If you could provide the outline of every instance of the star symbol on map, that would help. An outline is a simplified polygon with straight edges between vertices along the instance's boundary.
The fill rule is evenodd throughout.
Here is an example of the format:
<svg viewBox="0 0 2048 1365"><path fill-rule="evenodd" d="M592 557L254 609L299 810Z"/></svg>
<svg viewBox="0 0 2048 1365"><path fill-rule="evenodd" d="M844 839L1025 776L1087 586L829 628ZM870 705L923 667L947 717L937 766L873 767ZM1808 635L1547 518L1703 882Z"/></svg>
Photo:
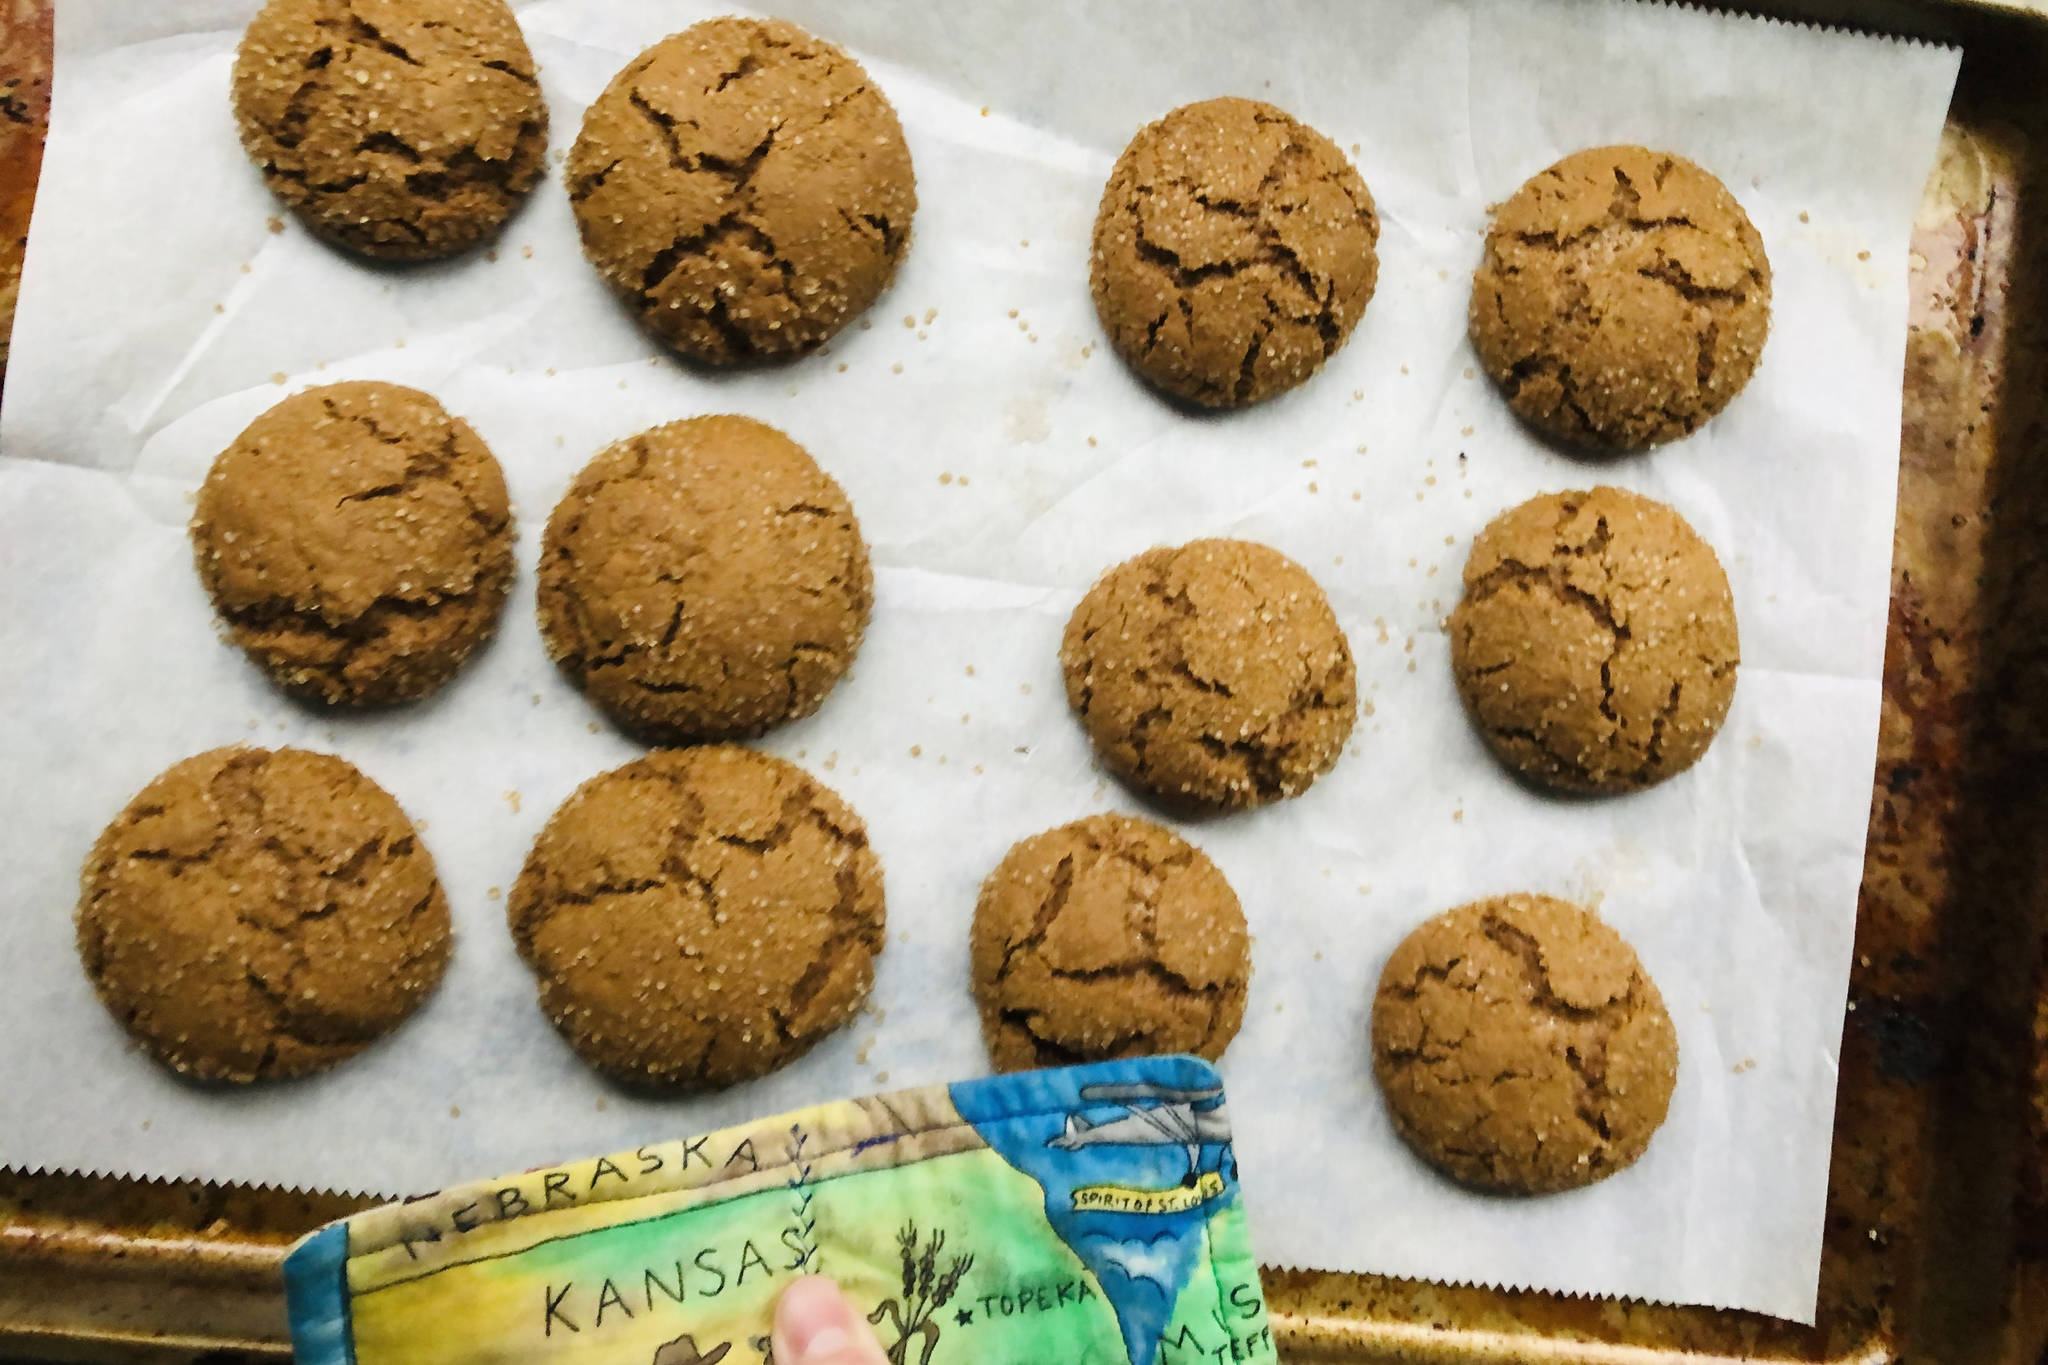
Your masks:
<svg viewBox="0 0 2048 1365"><path fill-rule="evenodd" d="M973 1315L971 1310L962 1309L956 1312L956 1324L963 1327L971 1324L973 1319Z"/></svg>

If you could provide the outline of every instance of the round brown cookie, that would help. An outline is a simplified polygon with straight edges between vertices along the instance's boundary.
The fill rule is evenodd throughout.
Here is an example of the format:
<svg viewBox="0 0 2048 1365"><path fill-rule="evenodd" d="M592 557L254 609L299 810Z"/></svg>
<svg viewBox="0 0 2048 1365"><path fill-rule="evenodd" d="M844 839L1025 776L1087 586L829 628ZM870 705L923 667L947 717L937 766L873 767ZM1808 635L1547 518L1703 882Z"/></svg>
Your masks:
<svg viewBox="0 0 2048 1365"><path fill-rule="evenodd" d="M389 260L433 260L463 251L496 231L543 172L547 143L547 114L530 51L505 0L270 0L245 31L233 73L233 104L244 146L275 194L318 235L366 256Z"/></svg>
<svg viewBox="0 0 2048 1365"><path fill-rule="evenodd" d="M1228 96L1182 106L1138 132L1116 163L1101 199L1091 250L1091 287L1100 319L1117 351L1147 382L1180 399L1212 408L1244 406L1294 387L1313 375L1350 335L1375 290L1379 223L1368 188L1340 150L1323 135L1269 104Z"/></svg>
<svg viewBox="0 0 2048 1365"><path fill-rule="evenodd" d="M690 358L714 364L785 358L822 345L886 289L909 242L917 195L910 155L894 110L857 60L788 22L726 17L701 22L648 48L619 73L589 109L568 161L568 185L586 253L613 288L664 342Z"/></svg>
<svg viewBox="0 0 2048 1365"><path fill-rule="evenodd" d="M520 953L538 976L541 1007L587 1063L617 1078L642 1084L717 1087L764 1075L792 1061L849 1019L867 995L886 935L882 875L860 819L836 794L794 765L738 746L659 751L586 782L551 816L527 859L510 899L510 923Z"/></svg>
<svg viewBox="0 0 2048 1365"><path fill-rule="evenodd" d="M440 981L451 948L450 913L431 858L398 803L348 762L319 752L228 747L205 752L174 765L146 786L104 830L84 864L75 928L83 966L107 1009L150 1053L176 1070L200 1079L239 1082L312 1073L348 1058L405 1020Z"/></svg>
<svg viewBox="0 0 2048 1365"><path fill-rule="evenodd" d="M1515 894L1483 900L1446 912L1420 925L1397 947L1383 971L1373 1005L1371 1027L1374 1071L1395 1129L1418 1154L1454 1180L1484 1190L1532 1195L1589 1185L1635 1162L1665 1118L1678 1070L1678 1040L1660 994L1627 943L1589 911L1548 896Z"/></svg>
<svg viewBox="0 0 2048 1365"><path fill-rule="evenodd" d="M1486 369L1521 418L1554 438L1591 449L1636 449L1684 436L1721 411L1746 384L1757 364L1769 330L1771 273L1763 242L1742 208L1718 179L1684 158L1631 145L1579 151L1533 177L1494 212L1470 305L1470 337Z"/></svg>
<svg viewBox="0 0 2048 1365"><path fill-rule="evenodd" d="M1356 673L1347 641L1319 585L1297 564L1269 547L1239 540L1207 539L1147 551L1105 573L1079 603L1066 626L1060 656L1069 700L1106 765L1119 777L1174 804L1226 809L1258 805L1299 794L1336 763L1356 717Z"/></svg>
<svg viewBox="0 0 2048 1365"><path fill-rule="evenodd" d="M1125 1057L1189 1052L1219 1058L1242 1022L1251 967L1246 919L1229 883L1206 855L1169 830L1145 820L1114 813L1089 817L1019 841L983 883L971 933L973 986L990 1057L1003 1072Z"/></svg>
<svg viewBox="0 0 2048 1365"><path fill-rule="evenodd" d="M198 574L233 639L279 686L334 704L385 704L418 698L438 689L494 630L514 572L512 517L500 466L472 429L422 392L381 382L354 382L307 390L282 401L251 424L215 461L199 493L190 529Z"/></svg>
<svg viewBox="0 0 2048 1365"><path fill-rule="evenodd" d="M1704 755L1729 711L1740 653L1734 605L1727 579L1712 549L1674 509L1629 491L1605 487L1536 497L1498 516L1474 541L1464 573L1464 595L1449 619L1451 661L1456 684L1481 734L1499 758L1534 782L1561 791L1590 794L1637 791L1684 771Z"/></svg>
<svg viewBox="0 0 2048 1365"><path fill-rule="evenodd" d="M550 654L569 677L626 729L657 742L686 743L750 736L816 709L854 659L871 610L872 576L865 544L846 495L801 447L773 427L739 416L708 416L668 424L610 446L591 460L558 503L546 527L539 573L538 620Z"/></svg>

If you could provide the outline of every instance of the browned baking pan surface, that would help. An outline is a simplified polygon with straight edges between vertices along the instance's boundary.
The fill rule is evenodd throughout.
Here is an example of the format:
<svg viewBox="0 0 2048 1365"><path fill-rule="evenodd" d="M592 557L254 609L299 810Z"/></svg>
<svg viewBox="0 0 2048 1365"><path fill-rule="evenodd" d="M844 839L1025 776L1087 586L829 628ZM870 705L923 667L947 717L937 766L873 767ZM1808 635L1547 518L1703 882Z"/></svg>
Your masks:
<svg viewBox="0 0 2048 1365"><path fill-rule="evenodd" d="M1809 1329L1749 1314L1453 1287L1359 1275L1269 1269L1266 1280L1283 1357L1298 1361L1702 1360L2048 1362L2048 995L2041 966L2048 888L2048 9L2018 5L1826 0L1773 12L1959 43L1965 52L1957 96L1915 233L1898 510L1883 714L1838 1097L1818 1323ZM289 1351L278 1265L294 1237L357 1206L337 1196L0 1171L0 1355L42 1359L191 1358L222 1352L279 1356ZM51 0L0 0L0 340L10 322L47 114Z"/></svg>

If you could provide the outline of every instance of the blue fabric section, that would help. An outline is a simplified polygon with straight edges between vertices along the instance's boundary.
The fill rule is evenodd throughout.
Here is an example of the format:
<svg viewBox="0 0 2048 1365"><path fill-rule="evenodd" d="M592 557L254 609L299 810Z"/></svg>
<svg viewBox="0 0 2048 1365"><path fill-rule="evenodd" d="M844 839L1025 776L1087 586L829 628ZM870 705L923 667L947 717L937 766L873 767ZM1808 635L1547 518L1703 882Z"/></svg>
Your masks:
<svg viewBox="0 0 2048 1365"><path fill-rule="evenodd" d="M1237 1198L1236 1163L1231 1149L1218 1075L1206 1062L1194 1057L1143 1058L954 1084L950 1091L957 1109L1007 1162L1042 1185L1048 1223L1094 1274L1115 1311L1132 1365L1152 1365L1175 1304L1206 1255L1208 1218ZM1222 1175L1223 1192L1201 1205L1171 1213L1076 1209L1073 1192L1082 1186L1111 1186L1150 1191L1189 1187L1208 1171Z"/></svg>
<svg viewBox="0 0 2048 1365"><path fill-rule="evenodd" d="M345 1224L334 1223L303 1239L289 1254L283 1267L290 1329L296 1365L353 1365L354 1357L346 1281L348 1237Z"/></svg>

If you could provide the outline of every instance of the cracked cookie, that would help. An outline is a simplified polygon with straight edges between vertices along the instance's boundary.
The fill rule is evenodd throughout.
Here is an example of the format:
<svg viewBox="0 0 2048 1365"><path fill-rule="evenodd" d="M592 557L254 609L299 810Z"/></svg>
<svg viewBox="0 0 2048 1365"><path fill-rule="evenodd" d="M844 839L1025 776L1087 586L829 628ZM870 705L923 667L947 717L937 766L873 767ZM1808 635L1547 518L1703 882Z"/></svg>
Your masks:
<svg viewBox="0 0 2048 1365"><path fill-rule="evenodd" d="M319 236L368 257L400 261L438 259L463 251L495 233L543 172L547 143L547 114L533 58L504 0L270 0L247 28L233 68L232 100L242 142L273 192Z"/></svg>
<svg viewBox="0 0 2048 1365"><path fill-rule="evenodd" d="M1195 1053L1215 1061L1234 1037L1242 1020L1251 968L1248 933L1242 909L1226 879L1206 855L1174 833L1150 821L1109 812L1068 824L1017 842L982 885L971 932L972 983L992 1063L1003 1072L1144 1055Z"/></svg>
<svg viewBox="0 0 2048 1365"><path fill-rule="evenodd" d="M1248 807L1298 795L1334 766L1356 718L1356 678L1349 645L1320 587L1298 564L1266 546L1231 539L1208 539L1148 551L1106 572L1081 600L1065 628L1060 657L1069 701L1103 761L1117 776L1173 804L1220 809Z"/></svg>
<svg viewBox="0 0 2048 1365"><path fill-rule="evenodd" d="M1091 250L1091 289L1102 324L1121 357L1147 382L1178 399L1208 407L1238 407L1284 392L1310 378L1347 339L1375 291L1378 220L1368 189L1342 152L1323 135L1269 104L1228 96L1185 105L1139 131L1117 161L1101 199Z"/></svg>
<svg viewBox="0 0 2048 1365"><path fill-rule="evenodd" d="M519 952L538 977L540 1006L586 1063L616 1078L645 1085L720 1087L767 1074L797 1058L851 1017L868 993L886 934L882 874L859 818L835 793L792 764L735 745L657 752L585 782L552 816L537 840L512 891L508 917Z"/></svg>
<svg viewBox="0 0 2048 1365"><path fill-rule="evenodd" d="M473 429L420 391L380 382L354 382L310 389L286 399L258 418L215 461L198 494L190 531L198 573L232 639L275 683L301 696L333 704L378 705L417 699L440 688L494 629L514 572L512 517L500 466Z"/></svg>
<svg viewBox="0 0 2048 1365"><path fill-rule="evenodd" d="M917 194L910 156L895 111L856 59L787 22L726 17L705 21L651 46L620 72L590 107L568 160L568 187L587 256L643 323L670 347L697 361L720 365L790 357L820 346L872 303L889 284L909 241Z"/></svg>
<svg viewBox="0 0 2048 1365"><path fill-rule="evenodd" d="M186 758L158 776L104 829L84 865L75 924L85 971L106 1008L148 1052L180 1072L202 1080L240 1082L305 1074L342 1062L403 1022L433 990L443 973L452 943L448 907L431 858L398 803L357 769L335 756L299 750L229 747Z"/></svg>
<svg viewBox="0 0 2048 1365"><path fill-rule="evenodd" d="M1374 1072L1396 1131L1423 1159L1461 1184L1492 1192L1534 1194L1577 1188L1603 1179L1639 1159L1666 1116L1679 1065L1676 1034L1659 992L1626 942L1589 911L1549 896L1517 894L1482 900L1439 915L1419 926L1395 949L1381 976L1370 1017Z"/></svg>
<svg viewBox="0 0 2048 1365"><path fill-rule="evenodd" d="M1689 768L1706 752L1729 711L1740 658L1733 595L1714 551L1674 509L1624 489L1605 487L1538 496L1500 515L1475 539L1464 573L1464 595L1448 621L1455 683L1483 738L1498 757L1533 782L1556 790L1585 794L1630 792L1649 787Z"/></svg>
<svg viewBox="0 0 2048 1365"><path fill-rule="evenodd" d="M616 444L594 456L564 495L547 524L538 576L538 621L550 655L572 681L627 730L657 743L687 743L751 736L815 710L853 661L870 614L872 579L866 547L845 493L802 448L774 427L740 416L708 416L667 424Z"/></svg>
<svg viewBox="0 0 2048 1365"><path fill-rule="evenodd" d="M1559 441L1593 449L1637 450L1689 434L1726 406L1754 373L1769 330L1771 273L1763 242L1741 206L1717 178L1685 158L1632 146L1610 146L1575 153L1533 177L1494 211L1470 304L1470 337L1486 369L1521 419Z"/></svg>

